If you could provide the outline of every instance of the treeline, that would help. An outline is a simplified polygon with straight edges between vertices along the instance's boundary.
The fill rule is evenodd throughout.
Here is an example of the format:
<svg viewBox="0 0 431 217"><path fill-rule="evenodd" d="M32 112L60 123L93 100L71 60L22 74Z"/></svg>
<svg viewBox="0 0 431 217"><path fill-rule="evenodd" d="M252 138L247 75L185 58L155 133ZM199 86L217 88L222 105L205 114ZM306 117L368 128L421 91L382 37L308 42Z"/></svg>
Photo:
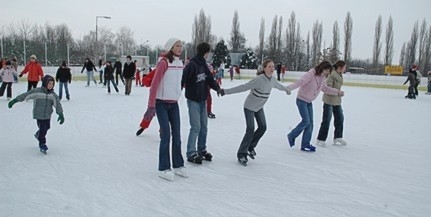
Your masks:
<svg viewBox="0 0 431 217"><path fill-rule="evenodd" d="M275 15L272 20L272 24L267 32L264 16L261 20L258 35L249 37L259 37L259 44L255 47L246 47L247 37L241 32L238 12L234 11L230 35L226 41L211 32L211 17L206 15L203 9L194 18L192 26L192 40L184 43L184 56L190 57L194 55L194 46L203 41L211 43L214 48L212 60L216 66L223 62L230 64L237 64L244 68L256 68L262 59L269 58L285 64L289 70L306 70L323 59L333 62L339 59L345 60L349 66L362 67L373 73L383 73L384 65L398 64L404 66L407 70L413 63L418 64L423 73L430 70L431 49L431 28L424 19L420 26L418 21L414 24L410 39L404 43L400 51L399 63L393 63L394 51L393 43L394 39L393 20L390 16L384 29L381 15L377 19L375 29L374 45L370 51L370 59L352 59L352 52L353 19L349 11L341 27L335 20L332 30L332 39L330 45L326 47L322 47L323 24L316 20L311 30L307 30L303 34L300 24L296 19L295 11L291 13L285 25L283 16ZM153 48L140 41L135 41L133 30L126 26L121 27L117 32L104 28L99 28L96 41L96 31L91 31L77 39L72 37L72 32L66 24L53 25L47 24L43 25L33 24L26 20L22 20L17 23L11 23L3 29L3 45L5 57L16 56L19 62L23 62L32 54L36 54L43 65L58 65L64 60L69 60L71 64L81 64L86 57L107 58L130 54L150 56L150 63L154 64L157 56L162 50L160 45ZM231 63L230 53L244 53L245 55Z"/></svg>

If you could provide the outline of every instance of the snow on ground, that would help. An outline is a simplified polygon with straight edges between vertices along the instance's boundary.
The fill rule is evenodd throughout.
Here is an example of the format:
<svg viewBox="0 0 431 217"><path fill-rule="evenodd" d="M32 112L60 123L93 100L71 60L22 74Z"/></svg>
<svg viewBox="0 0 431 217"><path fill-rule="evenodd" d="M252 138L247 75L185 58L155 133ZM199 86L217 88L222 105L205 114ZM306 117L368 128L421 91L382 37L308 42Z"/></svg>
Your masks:
<svg viewBox="0 0 431 217"><path fill-rule="evenodd" d="M352 87L344 87L346 94L343 100L345 119L344 137L348 142L348 146L342 147L329 145L325 148L318 147L315 153L300 152L298 145L290 149L287 143L286 135L300 120L295 103L296 90L291 96L274 89L265 107L268 129L258 146L256 160L250 160L247 168L237 163L236 152L245 130L245 121L243 115L243 103L247 93L218 97L213 91L215 120L209 120L208 149L214 156L214 160L199 166L186 164L190 178L175 177L174 183L163 180L157 176L159 129L156 119L147 131L137 138L135 134L147 104L148 88L133 87L131 96L124 96L124 86L120 84L120 93L108 95L106 89L99 86L84 87L85 82L75 81L70 87L72 101L62 101L66 120L63 126L56 122L57 116L53 115L47 138L49 149L47 156L40 153L33 135L37 128L31 114L32 102L17 103L13 109L8 109L6 98L0 98L0 217L95 216L99 217L122 216L302 216L392 216L427 216L431 209L431 152L429 128L431 97L421 93L418 100L403 99L408 91ZM186 102L183 97L180 102L182 131L182 151L185 155L189 126ZM320 124L322 109L321 96L314 103L314 143ZM26 90L26 81L13 85L14 96ZM223 86L227 88L246 82L224 80ZM300 136L295 143L300 144Z"/></svg>

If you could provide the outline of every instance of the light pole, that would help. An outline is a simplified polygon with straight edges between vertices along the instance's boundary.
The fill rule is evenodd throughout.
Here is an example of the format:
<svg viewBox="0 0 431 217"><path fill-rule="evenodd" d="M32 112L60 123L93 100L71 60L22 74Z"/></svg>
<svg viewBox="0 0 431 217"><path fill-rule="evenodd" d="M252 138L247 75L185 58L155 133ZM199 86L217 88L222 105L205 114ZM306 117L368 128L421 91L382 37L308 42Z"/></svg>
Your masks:
<svg viewBox="0 0 431 217"><path fill-rule="evenodd" d="M97 45L98 37L98 19L101 18L107 19L111 19L111 17L107 16L96 16L96 43Z"/></svg>
<svg viewBox="0 0 431 217"><path fill-rule="evenodd" d="M141 41L141 45L143 49L144 47L144 45L150 41L148 40L146 40L143 44L142 42L142 38ZM147 52L148 54L148 50L147 48Z"/></svg>

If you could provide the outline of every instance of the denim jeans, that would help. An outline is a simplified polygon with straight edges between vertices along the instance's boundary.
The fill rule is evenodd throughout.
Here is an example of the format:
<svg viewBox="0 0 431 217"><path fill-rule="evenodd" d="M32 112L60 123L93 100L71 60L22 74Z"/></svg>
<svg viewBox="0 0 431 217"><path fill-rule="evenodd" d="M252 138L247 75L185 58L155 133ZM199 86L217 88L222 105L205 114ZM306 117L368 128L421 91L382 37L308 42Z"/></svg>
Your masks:
<svg viewBox="0 0 431 217"><path fill-rule="evenodd" d="M334 139L339 138L343 138L343 126L344 118L343 111L341 105L331 105L324 103L323 108L322 122L321 123L317 139L322 141L326 141L328 134L329 129L331 120L332 119L332 115L334 115L334 128L335 126L334 135Z"/></svg>
<svg viewBox="0 0 431 217"><path fill-rule="evenodd" d="M263 108L259 110L256 112L250 110L246 108L244 108L244 112L246 123L246 132L241 143L237 153L237 157L246 156L249 149L254 149L257 145L257 144L262 137L266 131L267 128L265 114ZM258 127L256 131L254 130L255 128L254 119L256 119L257 125Z"/></svg>
<svg viewBox="0 0 431 217"><path fill-rule="evenodd" d="M59 98L62 99L63 89L63 85L65 90L66 96L66 98L69 99L70 95L69 96L68 82L59 82Z"/></svg>
<svg viewBox="0 0 431 217"><path fill-rule="evenodd" d="M288 134L288 137L295 139L302 133L303 133L302 138L301 147L305 147L309 145L310 143L311 138L313 129L313 109L312 102L309 103L297 98L296 101L296 105L297 103L298 110L302 119L300 123Z"/></svg>
<svg viewBox="0 0 431 217"><path fill-rule="evenodd" d="M113 86L117 93L119 92L119 91L116 84L115 83L114 79L105 79L106 85L107 85L108 93L112 92L111 91L110 84L111 82Z"/></svg>
<svg viewBox="0 0 431 217"><path fill-rule="evenodd" d="M206 150L207 130L207 122L208 120L206 106L206 101L197 102L192 100L187 99L187 104L189 113L190 129L187 145L187 157L189 157L196 153L200 154L201 153ZM196 139L197 141L197 151L196 148Z"/></svg>
<svg viewBox="0 0 431 217"><path fill-rule="evenodd" d="M91 85L90 84L90 79L92 78L95 84L97 84L96 80L94 76L94 72L92 71L87 71L87 86Z"/></svg>
<svg viewBox="0 0 431 217"><path fill-rule="evenodd" d="M178 168L184 166L184 161L181 152L181 144L180 121L180 114L179 107L177 102L173 103L167 103L161 100L156 100L156 113L157 117L160 127L160 137L161 137L159 149L159 163L158 170L163 171L171 168L170 157L170 145L169 147L171 133L172 131L172 160L173 168Z"/></svg>
<svg viewBox="0 0 431 217"><path fill-rule="evenodd" d="M47 132L50 128L50 119L45 120L41 120L37 119L37 125L39 129L36 133L37 138L39 142L39 145L44 144L46 144L46 138Z"/></svg>

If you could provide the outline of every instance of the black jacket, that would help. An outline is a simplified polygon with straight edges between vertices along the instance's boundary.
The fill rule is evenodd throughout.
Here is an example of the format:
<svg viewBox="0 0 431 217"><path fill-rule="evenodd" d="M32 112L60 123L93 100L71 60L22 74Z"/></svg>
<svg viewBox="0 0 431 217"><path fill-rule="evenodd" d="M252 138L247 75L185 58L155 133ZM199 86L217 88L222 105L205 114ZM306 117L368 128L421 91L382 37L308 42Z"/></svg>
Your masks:
<svg viewBox="0 0 431 217"><path fill-rule="evenodd" d="M135 62L130 62L128 65L127 61L124 65L123 70L123 74L124 78L129 78L127 79L133 78L135 73L136 67L134 63Z"/></svg>
<svg viewBox="0 0 431 217"><path fill-rule="evenodd" d="M59 67L59 69L57 71L56 76L55 78L56 82L66 82L71 83L71 75L70 68L66 67Z"/></svg>
<svg viewBox="0 0 431 217"><path fill-rule="evenodd" d="M183 70L183 74L181 83L182 87L185 87L185 94L186 98L197 102L201 102L207 100L209 92L208 86L217 91L221 88L214 79L204 58L203 57L195 56L190 61Z"/></svg>
<svg viewBox="0 0 431 217"><path fill-rule="evenodd" d="M114 78L114 68L110 65L108 66L107 64L105 68L104 67L104 72L105 80L113 80Z"/></svg>
<svg viewBox="0 0 431 217"><path fill-rule="evenodd" d="M98 71L97 70L95 67L95 66L91 60L89 61L84 63L84 65L81 71L81 74L84 70L85 69L88 71L93 71L94 68L94 71Z"/></svg>
<svg viewBox="0 0 431 217"><path fill-rule="evenodd" d="M116 71L115 72L115 73L120 74L122 73L122 63L120 61L116 61L114 64L114 67Z"/></svg>

